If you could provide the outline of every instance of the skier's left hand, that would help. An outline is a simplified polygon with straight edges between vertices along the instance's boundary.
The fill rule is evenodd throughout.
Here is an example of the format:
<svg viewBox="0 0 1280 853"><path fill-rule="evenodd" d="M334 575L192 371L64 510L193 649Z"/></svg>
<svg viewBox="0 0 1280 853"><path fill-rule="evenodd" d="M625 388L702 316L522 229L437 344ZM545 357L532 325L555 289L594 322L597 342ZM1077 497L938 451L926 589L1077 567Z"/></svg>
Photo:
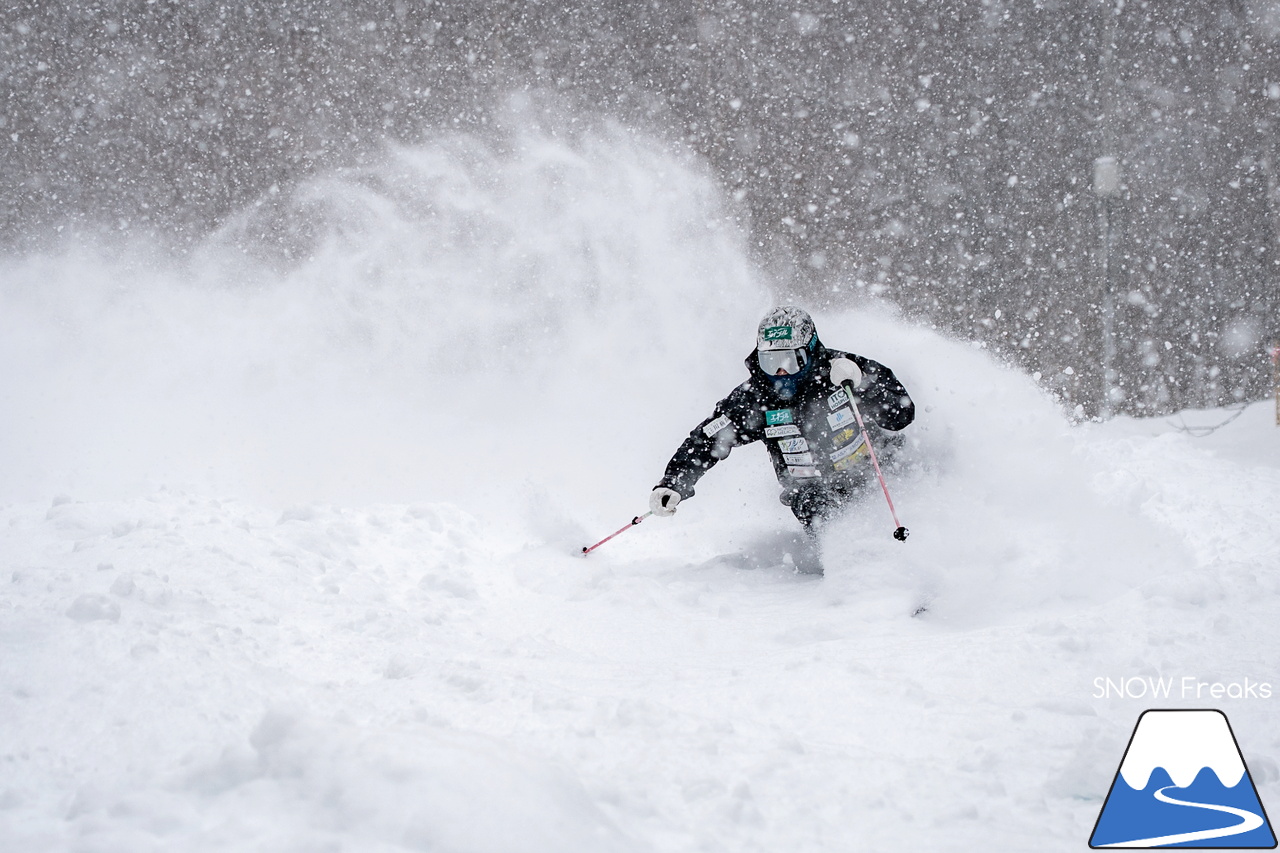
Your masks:
<svg viewBox="0 0 1280 853"><path fill-rule="evenodd" d="M656 517L668 517L672 516L681 500L681 494L669 488L658 486L652 492L650 498L650 509Z"/></svg>
<svg viewBox="0 0 1280 853"><path fill-rule="evenodd" d="M853 360L842 357L837 357L830 362L830 376L832 383L838 387L843 387L844 382L849 381L855 389L860 385L863 377L862 371Z"/></svg>

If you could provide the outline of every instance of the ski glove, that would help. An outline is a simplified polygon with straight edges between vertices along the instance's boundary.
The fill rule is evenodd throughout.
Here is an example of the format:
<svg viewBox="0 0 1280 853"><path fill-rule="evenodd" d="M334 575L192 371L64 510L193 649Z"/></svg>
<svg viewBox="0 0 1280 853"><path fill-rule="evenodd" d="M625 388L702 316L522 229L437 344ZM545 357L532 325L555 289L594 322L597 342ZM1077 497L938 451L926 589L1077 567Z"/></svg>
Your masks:
<svg viewBox="0 0 1280 853"><path fill-rule="evenodd" d="M654 515L660 517L670 517L675 513L677 506L681 500L681 494L667 487L656 487L651 494L649 504Z"/></svg>
<svg viewBox="0 0 1280 853"><path fill-rule="evenodd" d="M830 363L830 379L838 387L843 387L844 381L849 381L855 389L861 384L863 376L862 372L858 365L850 359L841 357L833 359Z"/></svg>

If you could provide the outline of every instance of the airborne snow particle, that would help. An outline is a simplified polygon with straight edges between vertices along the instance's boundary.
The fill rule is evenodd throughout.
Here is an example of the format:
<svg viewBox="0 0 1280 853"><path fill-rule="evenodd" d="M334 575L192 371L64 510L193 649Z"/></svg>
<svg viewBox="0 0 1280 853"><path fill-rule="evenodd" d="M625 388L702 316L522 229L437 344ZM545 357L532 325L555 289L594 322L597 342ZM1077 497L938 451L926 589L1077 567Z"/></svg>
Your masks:
<svg viewBox="0 0 1280 853"><path fill-rule="evenodd" d="M1252 318L1242 318L1233 321L1228 325L1219 340L1219 347L1225 356L1232 358L1240 358L1252 350L1256 349L1259 341L1259 330L1256 321Z"/></svg>

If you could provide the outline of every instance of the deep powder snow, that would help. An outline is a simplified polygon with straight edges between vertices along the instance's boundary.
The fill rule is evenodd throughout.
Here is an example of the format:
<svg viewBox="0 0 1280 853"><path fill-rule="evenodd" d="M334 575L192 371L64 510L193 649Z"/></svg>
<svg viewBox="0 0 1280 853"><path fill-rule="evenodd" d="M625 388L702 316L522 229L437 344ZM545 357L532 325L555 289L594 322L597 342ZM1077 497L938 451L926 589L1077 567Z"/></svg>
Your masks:
<svg viewBox="0 0 1280 853"><path fill-rule="evenodd" d="M249 211L187 262L69 247L62 255L8 261L0 271L0 767L0 848L8 850L588 851L1081 850L1139 712L1146 707L1224 707L1265 804L1280 793L1276 699L1095 699L1095 677L1152 676L1277 684L1280 434L1267 403L1206 438L1196 439L1161 421L1073 425L1032 381L978 350L914 325L849 285L815 316L822 339L891 365L918 401L905 461L889 482L910 540L899 544L879 494L832 526L825 538L826 578L796 576L780 558L780 542L794 527L758 446L734 451L671 520L650 519L584 560L573 553L636 515L680 438L739 380L758 317L773 304L711 182L691 163L617 131L564 142L530 134L501 149L461 137L390 153L383 166L313 181L265 213ZM1210 425L1224 413L1185 414Z"/></svg>

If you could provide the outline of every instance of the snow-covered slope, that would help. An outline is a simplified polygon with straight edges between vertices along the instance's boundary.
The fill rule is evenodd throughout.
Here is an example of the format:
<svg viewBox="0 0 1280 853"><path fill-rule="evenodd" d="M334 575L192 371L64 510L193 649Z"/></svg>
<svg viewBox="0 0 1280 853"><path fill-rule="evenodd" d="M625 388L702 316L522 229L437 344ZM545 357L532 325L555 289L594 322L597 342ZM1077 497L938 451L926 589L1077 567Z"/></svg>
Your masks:
<svg viewBox="0 0 1280 853"><path fill-rule="evenodd" d="M921 406L906 465L891 480L907 543L890 539L892 524L878 496L831 528L823 580L791 574L782 564L744 570L735 554L777 556L793 521L778 501L764 452L744 447L708 476L674 519L646 521L586 559L573 555L644 509L648 491L681 438L740 377L757 318L770 305L711 186L694 167L653 146L606 133L567 143L531 136L486 148L471 139L400 152L366 173L333 176L285 200L275 232L250 217L229 227L192 268L74 252L9 263L0 277L0 850L1081 850L1139 712L1146 707L1224 707L1265 803L1279 792L1275 699L1095 698L1095 678L1192 677L1198 682L1275 681L1280 434L1262 403L1204 440L1157 421L1072 426L1028 378L869 301L815 315L822 337L892 365ZM306 222L305 260L275 266L228 248Z"/></svg>

